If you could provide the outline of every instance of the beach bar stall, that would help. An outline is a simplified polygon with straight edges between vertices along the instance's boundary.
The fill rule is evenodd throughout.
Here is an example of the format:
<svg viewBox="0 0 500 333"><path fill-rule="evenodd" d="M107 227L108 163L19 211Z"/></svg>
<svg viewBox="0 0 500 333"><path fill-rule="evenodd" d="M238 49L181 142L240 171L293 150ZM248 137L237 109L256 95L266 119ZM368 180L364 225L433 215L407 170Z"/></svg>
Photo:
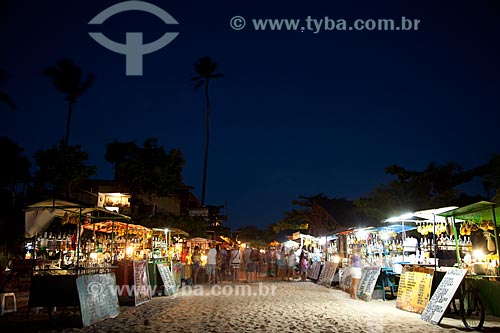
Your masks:
<svg viewBox="0 0 500 333"><path fill-rule="evenodd" d="M115 269L112 265L112 259L111 252L114 247L114 233L111 234L111 239L103 238L97 238L95 226L92 226L92 231L84 227L103 221L110 221L112 225L117 220L130 220L129 217L98 207L88 207L75 203L52 199L28 206L25 211L26 260L32 260L34 264L28 304L29 308L38 307L48 308L49 317L54 307L79 307L81 315L82 323L87 326L104 319L114 317L119 314ZM92 247L89 242L83 246L83 236L86 230L92 234ZM101 286L98 292L89 287L95 285ZM107 259L105 254L109 249L109 255Z"/></svg>
<svg viewBox="0 0 500 333"><path fill-rule="evenodd" d="M468 270L467 271L465 282L467 288L473 288L481 298L483 302L487 313L499 317L500 315L500 300L499 259L499 235L498 231L499 227L497 217L500 212L500 208L498 204L491 202L482 201L439 214L454 221L461 220L464 222L454 224L456 259L459 266ZM472 253L463 257L461 255L458 239L461 234L469 234L472 240Z"/></svg>

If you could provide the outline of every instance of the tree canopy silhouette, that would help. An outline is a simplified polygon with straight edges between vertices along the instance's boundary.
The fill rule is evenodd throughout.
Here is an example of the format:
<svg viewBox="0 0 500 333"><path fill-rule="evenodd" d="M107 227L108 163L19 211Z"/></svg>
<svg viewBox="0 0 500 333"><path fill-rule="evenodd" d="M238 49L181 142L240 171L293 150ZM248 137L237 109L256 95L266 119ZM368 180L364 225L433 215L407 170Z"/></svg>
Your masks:
<svg viewBox="0 0 500 333"><path fill-rule="evenodd" d="M55 87L66 96L65 99L68 103L67 117L66 134L64 142L68 146L69 140L73 105L77 102L78 98L86 92L95 81L95 76L92 74L88 74L84 80L82 69L69 59L62 59L56 66L47 68L44 73L51 78Z"/></svg>

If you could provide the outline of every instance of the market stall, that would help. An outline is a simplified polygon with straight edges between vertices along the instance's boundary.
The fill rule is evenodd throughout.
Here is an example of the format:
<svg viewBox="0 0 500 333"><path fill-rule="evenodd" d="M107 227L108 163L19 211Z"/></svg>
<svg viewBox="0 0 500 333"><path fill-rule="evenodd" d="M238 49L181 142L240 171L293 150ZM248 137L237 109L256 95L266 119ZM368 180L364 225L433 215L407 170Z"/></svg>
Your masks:
<svg viewBox="0 0 500 333"><path fill-rule="evenodd" d="M90 233L95 236L92 247L84 241L86 228L82 226L97 221L111 220L113 224L117 220L129 220L129 217L97 207L86 207L78 204L53 199L37 203L26 208L25 214L26 258L43 263L34 268L33 275L31 281L28 307L46 307L50 317L53 307L79 307L83 325L88 326L98 321L118 315L119 310L117 293L112 291L116 290L116 277L112 263L111 252L113 248L113 236L110 240L101 236L98 241L95 229ZM97 283L102 287L102 291L97 293L91 287ZM104 254L109 250L107 258Z"/></svg>
<svg viewBox="0 0 500 333"><path fill-rule="evenodd" d="M455 237L455 244L456 260L460 267L467 270L467 274L465 278L466 285L475 290L481 298L483 302L487 313L496 316L500 316L500 303L497 301L500 294L499 267L499 239L497 215L500 213L500 208L498 204L492 202L482 201L439 214L444 217L451 218L454 222L459 219L464 222L455 225L454 231ZM458 239L461 234L470 235L472 246L472 254L468 253L462 256Z"/></svg>

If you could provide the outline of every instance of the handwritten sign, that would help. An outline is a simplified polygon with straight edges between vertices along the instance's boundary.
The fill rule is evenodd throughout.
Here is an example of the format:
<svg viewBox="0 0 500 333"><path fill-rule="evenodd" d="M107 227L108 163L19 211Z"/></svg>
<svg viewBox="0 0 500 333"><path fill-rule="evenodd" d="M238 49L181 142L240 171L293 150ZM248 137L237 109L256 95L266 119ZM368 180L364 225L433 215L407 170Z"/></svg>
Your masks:
<svg viewBox="0 0 500 333"><path fill-rule="evenodd" d="M421 315L421 319L435 325L439 324L456 291L465 277L467 270L463 269L456 269L454 268L446 272L446 273Z"/></svg>
<svg viewBox="0 0 500 333"><path fill-rule="evenodd" d="M77 278L76 282L80 303L82 321L84 326L88 326L108 318L115 318L120 313L119 306L116 283L116 278L114 273L109 273L105 274L100 274L82 275Z"/></svg>
<svg viewBox="0 0 500 333"><path fill-rule="evenodd" d="M339 269L339 284L340 288L344 291L349 291L351 287L352 282L352 278L349 267L346 269Z"/></svg>
<svg viewBox="0 0 500 333"><path fill-rule="evenodd" d="M318 284L323 285L329 287L333 281L334 276L338 265L337 263L330 262L326 262L324 265L323 270L320 275L318 282Z"/></svg>
<svg viewBox="0 0 500 333"><path fill-rule="evenodd" d="M167 263L158 263L157 266L159 272L164 285L165 294L172 295L176 292L177 288L176 284L173 277L172 273Z"/></svg>
<svg viewBox="0 0 500 333"><path fill-rule="evenodd" d="M376 284L381 268L377 266L371 267L364 267L362 270L362 275L359 284L357 292L357 297L363 300L367 301L371 300L372 294Z"/></svg>
<svg viewBox="0 0 500 333"><path fill-rule="evenodd" d="M150 286L149 281L149 273L147 265L147 261L143 260L133 260L134 282L134 289L135 305L137 306L144 303L148 302L152 300L152 295Z"/></svg>
<svg viewBox="0 0 500 333"><path fill-rule="evenodd" d="M314 261L312 264L311 268L308 272L308 278L315 280L318 280L320 273L321 266L321 262L317 261Z"/></svg>
<svg viewBox="0 0 500 333"><path fill-rule="evenodd" d="M407 271L403 272L400 278L396 303L396 307L399 309L420 314L423 312L429 301L431 291L433 276L432 270L429 272Z"/></svg>

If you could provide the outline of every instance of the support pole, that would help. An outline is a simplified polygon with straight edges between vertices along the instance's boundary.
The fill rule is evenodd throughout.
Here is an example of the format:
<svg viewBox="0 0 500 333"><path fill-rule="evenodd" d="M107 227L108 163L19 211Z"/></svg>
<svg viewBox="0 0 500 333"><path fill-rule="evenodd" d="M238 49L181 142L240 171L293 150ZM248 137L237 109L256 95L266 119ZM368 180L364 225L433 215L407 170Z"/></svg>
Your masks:
<svg viewBox="0 0 500 333"><path fill-rule="evenodd" d="M497 257L499 260L497 260L497 275L500 275L500 270L499 272L500 265L498 265L498 261L500 260L500 252L499 248L498 233L498 227L496 221L495 205L492 205L492 218L494 226L494 230L495 242Z"/></svg>
<svg viewBox="0 0 500 333"><path fill-rule="evenodd" d="M436 272L437 270L437 249L436 230L436 215L434 212L433 217L433 225L434 229L433 236L433 243L434 261L434 267Z"/></svg>
<svg viewBox="0 0 500 333"><path fill-rule="evenodd" d="M453 216L452 219L454 233L456 250L456 256L458 265L461 266L461 260L459 248L458 238L458 234L455 221L455 216Z"/></svg>
<svg viewBox="0 0 500 333"><path fill-rule="evenodd" d="M82 208L80 208L79 211L79 215L77 227L76 247L77 247L76 253L77 257L76 264L76 275L79 275L79 271L80 253L80 239L81 241L80 233L82 214Z"/></svg>

